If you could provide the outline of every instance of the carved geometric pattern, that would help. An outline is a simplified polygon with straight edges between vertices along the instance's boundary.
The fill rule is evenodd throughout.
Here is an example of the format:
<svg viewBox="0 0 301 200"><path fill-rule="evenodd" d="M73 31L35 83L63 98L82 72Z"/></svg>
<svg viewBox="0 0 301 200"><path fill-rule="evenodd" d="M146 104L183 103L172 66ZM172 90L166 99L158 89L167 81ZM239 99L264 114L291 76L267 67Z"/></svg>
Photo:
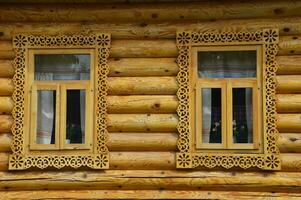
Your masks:
<svg viewBox="0 0 301 200"><path fill-rule="evenodd" d="M64 35L56 36L44 36L22 35L18 35L13 38L13 45L15 53L14 65L15 71L13 82L15 86L15 89L12 96L14 103L14 107L12 111L14 122L11 129L13 135L13 139L11 144L12 154L9 159L9 170L22 170L34 167L42 169L49 167L53 167L59 169L65 167L79 168L80 167L89 167L95 169L109 169L109 160L108 149L106 144L108 139L107 124L107 80L108 70L107 59L108 61L111 38L110 34L98 34L96 35L78 35L68 36ZM24 128L29 125L24 123L24 108L25 104L24 99L27 66L27 53L29 48L94 48L97 56L97 67L96 71L97 75L96 85L96 92L95 94L97 98L96 107L97 114L96 127L96 140L93 145L96 145L96 151L92 153L88 153L77 155L54 155L41 155L31 154L28 148L24 145L26 136L24 134Z"/></svg>
<svg viewBox="0 0 301 200"><path fill-rule="evenodd" d="M179 104L177 110L179 120L177 128L179 133L178 146L178 151L176 159L177 168L193 168L201 166L209 168L218 167L222 167L228 169L234 167L239 167L245 169L252 167L268 170L279 170L281 166L279 151L276 142L279 134L276 125L276 102L275 98L276 90L276 73L277 69L276 56L278 48L279 32L275 29L262 29L264 30L252 31L244 30L235 33L231 32L224 32L220 33L214 32L192 32L186 31L177 33L176 41L179 52L177 60L179 71L177 77L179 88L177 92L177 96L179 100ZM190 97L192 89L190 83L191 49L192 46L213 45L249 45L251 44L262 45L264 62L263 67L263 93L264 97L263 108L264 120L263 124L264 130L263 129L264 146L263 153L257 154L239 154L209 153L195 152L192 143L192 134L190 124Z"/></svg>

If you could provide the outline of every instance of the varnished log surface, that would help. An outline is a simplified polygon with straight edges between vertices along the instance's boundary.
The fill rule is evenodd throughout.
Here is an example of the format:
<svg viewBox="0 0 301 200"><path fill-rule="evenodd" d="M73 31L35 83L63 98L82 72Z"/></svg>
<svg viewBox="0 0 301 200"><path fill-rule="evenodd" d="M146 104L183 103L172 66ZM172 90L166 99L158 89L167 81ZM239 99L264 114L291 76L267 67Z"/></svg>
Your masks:
<svg viewBox="0 0 301 200"><path fill-rule="evenodd" d="M278 114L277 116L277 120L276 124L279 131L279 132L284 133L290 133L288 132L296 133L301 132L301 114Z"/></svg>
<svg viewBox="0 0 301 200"><path fill-rule="evenodd" d="M278 68L277 73L279 75L301 75L301 55L292 55L288 56L278 56L277 55L276 60L278 64ZM301 39L301 38L297 38L300 39Z"/></svg>
<svg viewBox="0 0 301 200"><path fill-rule="evenodd" d="M301 152L301 133L281 133L279 138L278 139L278 145L280 152L285 153L292 153Z"/></svg>
<svg viewBox="0 0 301 200"><path fill-rule="evenodd" d="M12 77L14 73L14 69L12 64L12 60L0 60L0 78L7 77Z"/></svg>
<svg viewBox="0 0 301 200"><path fill-rule="evenodd" d="M175 113L177 108L178 102L178 100L176 96L172 95L128 95L126 96L109 96L107 97L108 101L108 113L116 114L121 113L119 114L132 113ZM1 104L1 100L0 98L0 102Z"/></svg>
<svg viewBox="0 0 301 200"><path fill-rule="evenodd" d="M0 115L0 132L10 132L10 129L13 122L13 119L11 115Z"/></svg>
<svg viewBox="0 0 301 200"><path fill-rule="evenodd" d="M109 77L108 80L108 93L114 95L121 95L121 94L125 95L132 94L137 95L144 94L148 95L157 94L162 95L160 94L167 95L175 95L177 91L178 87L178 85L175 77L168 76L166 77Z"/></svg>
<svg viewBox="0 0 301 200"><path fill-rule="evenodd" d="M258 29L273 27L274 28L278 28L281 35L301 34L301 17L284 18L282 17L273 19L265 18L251 19L223 20L204 22L198 23L194 21L178 22L166 22L164 23L160 22L155 24L146 22L132 23L111 23L97 22L88 24L79 22L69 23L63 22L59 23L55 22L28 23L18 23L0 24L0 30L4 34L0 35L0 40L12 40L13 35L20 34L57 35L58 34L69 34L75 32L90 32L94 33L101 32L111 33L113 39L143 39L147 38L158 39L167 38L171 39L175 37L176 32L182 30L216 31L216 30L229 31L235 32L245 28Z"/></svg>
<svg viewBox="0 0 301 200"><path fill-rule="evenodd" d="M175 114L109 114L108 117L108 125L107 125L109 132L172 132L176 131L176 127L178 122L178 116Z"/></svg>
<svg viewBox="0 0 301 200"><path fill-rule="evenodd" d="M14 89L14 87L12 79L8 78L0 78L0 96L6 96L11 95Z"/></svg>
<svg viewBox="0 0 301 200"><path fill-rule="evenodd" d="M292 193L270 192L250 192L228 191L205 191L169 190L164 190L159 190L70 190L63 192L59 190L43 191L0 191L0 196L7 200L12 199L29 199L42 200L50 198L54 200L69 199L82 200L83 198L88 199L154 199L226 199L242 199L247 200L252 199L265 200L269 198L276 200L288 199L293 200L297 200L301 198L301 193Z"/></svg>
<svg viewBox="0 0 301 200"><path fill-rule="evenodd" d="M276 95L276 103L277 113L301 113L301 94L280 94Z"/></svg>
<svg viewBox="0 0 301 200"><path fill-rule="evenodd" d="M111 42L110 57L115 58L146 58L150 57L151 58L155 57L162 58L166 57L167 58L172 57L172 58L177 56L178 52L175 41L174 39L160 39L156 40L112 40Z"/></svg>
<svg viewBox="0 0 301 200"><path fill-rule="evenodd" d="M33 5L20 5L11 9L11 5L1 5L0 10L0 22L55 22L59 21L68 22L76 22L80 21L91 22L99 21L106 22L114 22L147 21L157 22L168 21L192 20L205 21L220 19L235 19L254 18L294 16L298 16L301 3L297 1L295 2L259 2L234 2L230 4L221 4L217 2L204 3L204 2L179 3L159 4L136 4L130 5L126 4L102 5L88 5L90 4L82 5L59 5L55 4L49 5L41 5L37 4Z"/></svg>
<svg viewBox="0 0 301 200"><path fill-rule="evenodd" d="M146 189L187 190L214 190L225 191L229 190L240 191L261 191L294 192L300 192L301 182L301 177L300 173L290 173L276 172L272 173L244 172L236 172L236 173L221 171L209 172L211 171L198 171L194 172L182 171L140 170L128 170L124 171L116 170L109 170L102 173L96 172L56 172L29 172L25 174L21 173L16 173L0 172L0 190L41 190L46 189L50 190L87 189L120 189L124 190L129 189Z"/></svg>
<svg viewBox="0 0 301 200"><path fill-rule="evenodd" d="M176 76L178 72L178 67L175 61L175 58L116 58L114 59L110 59L109 62L109 67L110 69L109 76L113 76L120 77L126 76L130 77L135 76L144 76ZM160 47L162 47L161 44Z"/></svg>
<svg viewBox="0 0 301 200"><path fill-rule="evenodd" d="M13 101L11 97L0 96L0 114L10 114L13 108Z"/></svg>
<svg viewBox="0 0 301 200"><path fill-rule="evenodd" d="M7 152L11 151L10 147L11 141L11 134L9 133L0 133L0 152Z"/></svg>
<svg viewBox="0 0 301 200"><path fill-rule="evenodd" d="M278 94L288 94L301 93L301 75L280 75L276 77L277 85L277 86L276 90Z"/></svg>
<svg viewBox="0 0 301 200"><path fill-rule="evenodd" d="M109 150L114 151L155 151L153 150L160 151L177 151L177 144L178 134L176 133L110 133L109 141L108 144Z"/></svg>

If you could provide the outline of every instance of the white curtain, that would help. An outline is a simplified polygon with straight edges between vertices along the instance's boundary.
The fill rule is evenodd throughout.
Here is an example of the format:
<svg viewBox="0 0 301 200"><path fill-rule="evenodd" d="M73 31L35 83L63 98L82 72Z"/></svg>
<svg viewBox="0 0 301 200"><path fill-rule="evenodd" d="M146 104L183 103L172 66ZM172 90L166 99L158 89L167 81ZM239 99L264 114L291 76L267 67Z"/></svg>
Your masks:
<svg viewBox="0 0 301 200"><path fill-rule="evenodd" d="M256 77L256 51L241 51L239 52L199 52L198 57L198 76L201 78L237 78L252 77ZM203 124L202 131L203 143L208 143L210 139L210 133L212 126L216 122L212 121L218 113L214 113L213 110L217 110L212 107L212 94L210 89L206 89L202 91L203 111L202 116ZM243 100L245 103L245 105L237 106L243 109L236 113L245 113L246 124L248 131L248 142L252 144L253 138L253 124L252 101L252 89L246 88L245 91L245 96ZM240 115L238 115L233 117L237 119L241 122Z"/></svg>
<svg viewBox="0 0 301 200"><path fill-rule="evenodd" d="M60 62L55 62L55 58L48 57L42 58L36 62L36 67L39 69L35 71L35 80L38 81L46 80L50 81L63 80L89 80L89 57L87 56L77 55L78 60L75 63L74 60L70 64L70 59L64 63ZM37 144L50 144L52 136L55 132L53 129L55 121L54 120L54 93L51 91L43 91L38 92L38 111L37 118L38 116L37 127ZM79 90L80 97L80 123L82 136L81 140L84 144L85 140L85 112L86 92L88 91ZM82 63L78 62L80 59ZM67 109L67 104L65 108ZM65 142L68 143L68 141Z"/></svg>

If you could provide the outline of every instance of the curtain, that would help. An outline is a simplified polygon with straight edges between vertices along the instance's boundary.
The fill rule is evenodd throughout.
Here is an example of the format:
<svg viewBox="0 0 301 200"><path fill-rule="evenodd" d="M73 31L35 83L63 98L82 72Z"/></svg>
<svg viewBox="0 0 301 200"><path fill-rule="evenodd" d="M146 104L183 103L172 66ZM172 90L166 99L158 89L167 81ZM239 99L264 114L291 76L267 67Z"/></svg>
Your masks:
<svg viewBox="0 0 301 200"><path fill-rule="evenodd" d="M198 52L198 76L201 78L233 78L256 77L256 51L214 51L210 52ZM237 93L233 92L233 136L234 142L243 143L251 143L253 139L252 132L253 132L252 93L252 88L242 88L243 92L241 91ZM203 126L202 131L203 143L221 143L220 138L215 136L221 126L219 126L219 121L221 113L221 99L218 102L217 98L221 98L221 96L209 91L212 90L207 90L202 92L203 106ZM211 112L210 116L208 113L209 109Z"/></svg>
<svg viewBox="0 0 301 200"><path fill-rule="evenodd" d="M48 80L48 81L65 80L89 80L90 76L90 71L89 56L85 55L38 55L35 59L35 81ZM73 94L71 98L67 98L66 110L69 104L71 112L67 113L67 120L66 129L67 138L66 143L76 143L85 143L85 109L86 91L78 89L79 90L71 90ZM52 91L45 91L39 92L38 90L38 127L37 134L38 144L53 144L55 140L55 93ZM72 139L68 138L72 131ZM79 118L79 120L75 120Z"/></svg>

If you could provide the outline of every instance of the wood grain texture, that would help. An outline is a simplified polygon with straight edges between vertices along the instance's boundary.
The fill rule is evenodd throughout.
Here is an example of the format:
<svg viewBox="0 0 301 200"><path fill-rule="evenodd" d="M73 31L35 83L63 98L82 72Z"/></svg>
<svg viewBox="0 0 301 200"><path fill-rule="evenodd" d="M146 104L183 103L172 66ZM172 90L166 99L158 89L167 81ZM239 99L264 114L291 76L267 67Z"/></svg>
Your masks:
<svg viewBox="0 0 301 200"><path fill-rule="evenodd" d="M14 58L15 55L13 51L12 50L6 51L8 50L1 50L0 48L0 58L1 60L6 59L10 59L10 60Z"/></svg>
<svg viewBox="0 0 301 200"><path fill-rule="evenodd" d="M12 79L8 78L0 78L0 96L6 96L11 95L14 89L14 85Z"/></svg>
<svg viewBox="0 0 301 200"><path fill-rule="evenodd" d="M9 133L0 133L0 152L9 152L11 151L10 146L12 138L11 134Z"/></svg>
<svg viewBox="0 0 301 200"><path fill-rule="evenodd" d="M281 133L279 138L278 139L278 146L281 153L296 153L301 152L301 133Z"/></svg>
<svg viewBox="0 0 301 200"><path fill-rule="evenodd" d="M296 54L300 54L301 52L301 44L300 40L301 36L299 35L293 36L283 36L279 38L279 45L278 43L279 48L278 55L285 55Z"/></svg>
<svg viewBox="0 0 301 200"><path fill-rule="evenodd" d="M299 94L277 94L276 97L276 103L277 113L301 113L301 95Z"/></svg>
<svg viewBox="0 0 301 200"><path fill-rule="evenodd" d="M13 101L11 97L0 96L0 114L11 114L11 112L13 108Z"/></svg>
<svg viewBox="0 0 301 200"><path fill-rule="evenodd" d="M109 96L107 97L108 103L108 113L114 114L139 113L176 113L176 111L178 104L178 100L176 96L172 95L128 95L126 96ZM1 103L1 97L0 99L0 105Z"/></svg>
<svg viewBox="0 0 301 200"><path fill-rule="evenodd" d="M301 93L301 75L278 75L280 76L276 76L277 85L276 92L279 94L288 94Z"/></svg>
<svg viewBox="0 0 301 200"><path fill-rule="evenodd" d="M0 132L11 132L10 128L11 128L13 121L13 119L11 115L0 115Z"/></svg>
<svg viewBox="0 0 301 200"><path fill-rule="evenodd" d="M289 132L296 133L301 132L301 114L278 114L277 117L276 126L277 124L277 129L282 133L291 133Z"/></svg>
<svg viewBox="0 0 301 200"><path fill-rule="evenodd" d="M276 60L278 64L278 68L277 73L279 75L301 75L301 55L292 55L288 56L278 56L277 55Z"/></svg>
<svg viewBox="0 0 301 200"><path fill-rule="evenodd" d="M108 93L112 95L130 95L128 94L135 95L153 95L157 94L161 95L175 95L177 91L178 87L178 85L175 77L168 76L166 77L109 77L108 80Z"/></svg>
<svg viewBox="0 0 301 200"><path fill-rule="evenodd" d="M176 190L109 190L86 190L73 190L63 191L59 190L41 191L0 191L0 196L7 200L24 199L28 199L43 200L48 199L50 196L52 200L71 199L77 200L88 199L233 199L254 200L252 199L265 200L270 199L277 200L288 199L293 200L297 200L301 198L301 193L292 193L270 192L259 192L237 191L198 191Z"/></svg>
<svg viewBox="0 0 301 200"><path fill-rule="evenodd" d="M240 191L263 191L270 192L274 191L281 192L300 192L301 182L301 177L300 173L290 173L276 172L272 173L252 172L234 172L216 171L212 172L208 171L199 171L195 172L189 171L174 171L152 170L107 170L102 173L96 172L44 172L11 173L7 172L0 172L0 190L52 190L70 190L75 189L79 190L86 189L117 189L126 190L137 189L144 190L142 189L181 190L199 190Z"/></svg>
<svg viewBox="0 0 301 200"><path fill-rule="evenodd" d="M162 58L166 58L170 57L173 58L177 56L178 54L178 50L174 39L159 39L155 40L112 40L111 45L110 53L110 57L115 58L155 58L153 57Z"/></svg>
<svg viewBox="0 0 301 200"><path fill-rule="evenodd" d="M0 40L11 40L14 35L19 34L52 35L65 34L69 35L75 32L82 33L98 33L100 32L111 33L114 40L117 39L174 39L177 31L185 30L204 31L223 31L236 32L246 28L253 29L260 29L273 27L279 29L281 35L289 35L291 34L296 35L301 34L301 17L282 17L271 19L267 18L222 20L202 22L191 21L185 20L185 22L174 22L176 21L166 22L150 23L142 21L135 23L106 23L102 22L88 23L74 22L70 23L62 22L43 22L37 23L21 22L0 24L1 35L0 36Z"/></svg>
<svg viewBox="0 0 301 200"><path fill-rule="evenodd" d="M109 76L121 77L126 76L130 77L135 76L173 76L177 75L178 71L178 67L175 61L175 58L120 58L122 59L117 58L115 59L109 59L109 67L110 69Z"/></svg>
<svg viewBox="0 0 301 200"><path fill-rule="evenodd" d="M160 132L172 132L176 131L176 127L178 122L178 116L175 114L109 114L108 117L108 125L107 125L109 132Z"/></svg>
<svg viewBox="0 0 301 200"><path fill-rule="evenodd" d="M149 21L153 22L194 20L201 21L206 21L220 19L239 19L256 18L273 17L298 16L299 14L300 2L259 2L231 2L231 4L221 4L217 2L210 2L206 3L202 2L181 3L151 4L134 4L130 5L126 4L90 5L91 4L82 5L70 4L72 5L56 4L47 5L39 4L30 4L32 5L21 4L13 9L11 9L12 6L8 4L1 5L0 10L0 22L74 22L78 21L93 22L97 21L108 22L130 22Z"/></svg>
<svg viewBox="0 0 301 200"><path fill-rule="evenodd" d="M13 61L11 60L0 60L0 78L9 78L13 77L14 73Z"/></svg>

